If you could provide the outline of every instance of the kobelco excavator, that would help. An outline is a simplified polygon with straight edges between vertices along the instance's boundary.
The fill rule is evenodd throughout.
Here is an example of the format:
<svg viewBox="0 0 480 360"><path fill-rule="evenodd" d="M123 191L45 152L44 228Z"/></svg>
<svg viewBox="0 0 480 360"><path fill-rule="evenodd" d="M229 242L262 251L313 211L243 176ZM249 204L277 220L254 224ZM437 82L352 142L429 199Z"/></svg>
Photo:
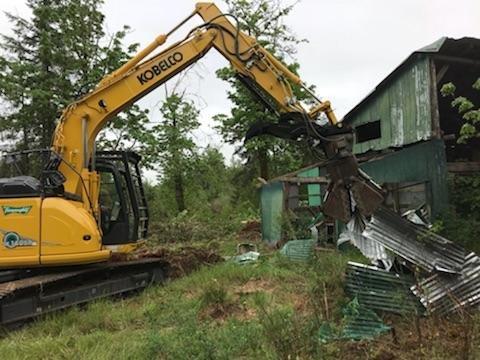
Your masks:
<svg viewBox="0 0 480 360"><path fill-rule="evenodd" d="M247 139L264 133L296 140L310 141L311 146L323 149L328 160L327 167L331 182L324 204L325 214L344 221L348 220L355 209L367 215L382 201L381 193L359 170L355 159L349 150L350 132L340 126L328 101L321 101L304 84L301 79L251 37L240 30L236 17L222 13L213 3L198 3L194 11L167 34L158 36L154 41L114 72L106 76L92 91L65 108L54 133L52 147L47 151L48 160L38 178L25 174L0 180L0 229L3 239L0 245L0 267L19 270L0 273L0 321L5 323L91 299L100 296L140 288L157 276L160 268L158 261L148 260L113 264L110 260L113 252L127 253L134 250L147 233L149 217L138 164L140 158L132 152L96 152L95 139L100 130L121 111L197 61L213 48L227 59L241 81L258 96L260 100L280 118L277 124L255 124L246 135ZM183 39L154 54L170 36L195 15L202 17L204 23L191 29ZM307 109L294 96L292 86L300 86L311 95L314 105ZM317 120L323 113L329 121L329 126L320 126ZM11 153L9 158L12 163L24 153Z"/></svg>

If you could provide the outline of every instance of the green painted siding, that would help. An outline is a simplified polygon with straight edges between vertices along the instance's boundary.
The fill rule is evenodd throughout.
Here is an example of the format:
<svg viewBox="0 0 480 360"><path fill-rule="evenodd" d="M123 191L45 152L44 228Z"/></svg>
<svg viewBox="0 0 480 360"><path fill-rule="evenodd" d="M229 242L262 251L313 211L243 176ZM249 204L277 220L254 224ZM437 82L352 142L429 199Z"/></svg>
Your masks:
<svg viewBox="0 0 480 360"><path fill-rule="evenodd" d="M260 195L261 203L261 217L262 239L270 245L274 245L281 240L282 232L282 220L284 196L283 182L273 182L262 186Z"/></svg>
<svg viewBox="0 0 480 360"><path fill-rule="evenodd" d="M444 143L442 140L435 139L414 145L392 153L377 160L373 160L360 164L361 168L378 183L393 182L401 183L406 182L426 181L428 185L428 192L426 195L434 217L438 215L447 208L448 203L447 170Z"/></svg>
<svg viewBox="0 0 480 360"><path fill-rule="evenodd" d="M398 147L429 139L431 135L430 77L429 64L428 58L424 56L419 58L402 71L383 88L376 91L372 98L362 105L360 109L347 120L353 127L378 120L381 120L381 138L354 144L354 154L364 153L370 150L379 150L391 147Z"/></svg>
<svg viewBox="0 0 480 360"><path fill-rule="evenodd" d="M321 189L319 184L309 184L308 186L307 184L308 196L309 196L308 200L309 206L320 206L322 203L321 193ZM318 168L314 168L298 173L299 178L300 177L318 177L319 175L319 170Z"/></svg>

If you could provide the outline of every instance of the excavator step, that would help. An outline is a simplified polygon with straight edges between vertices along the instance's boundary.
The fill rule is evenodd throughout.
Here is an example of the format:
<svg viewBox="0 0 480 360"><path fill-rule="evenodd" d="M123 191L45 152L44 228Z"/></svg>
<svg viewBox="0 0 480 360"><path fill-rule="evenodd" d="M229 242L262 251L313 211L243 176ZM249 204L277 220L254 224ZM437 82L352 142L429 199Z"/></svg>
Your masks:
<svg viewBox="0 0 480 360"><path fill-rule="evenodd" d="M55 269L45 270L38 272L34 270L30 272L12 270L0 272L0 289L0 325L6 325L17 324L26 320L55 311L61 310L71 306L83 304L100 298L123 295L135 291L139 291L154 283L161 283L165 279L167 271L167 264L160 259L145 258L140 260L105 263L59 270Z"/></svg>

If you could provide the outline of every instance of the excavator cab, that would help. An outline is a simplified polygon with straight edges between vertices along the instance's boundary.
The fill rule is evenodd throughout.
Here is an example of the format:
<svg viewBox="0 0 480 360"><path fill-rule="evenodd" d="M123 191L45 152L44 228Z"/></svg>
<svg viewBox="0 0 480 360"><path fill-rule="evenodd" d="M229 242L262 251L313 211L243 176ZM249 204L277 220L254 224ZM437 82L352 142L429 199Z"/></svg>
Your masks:
<svg viewBox="0 0 480 360"><path fill-rule="evenodd" d="M102 151L96 153L95 164L95 170L100 174L100 194L99 199L101 215L101 224L103 236L102 241L103 245L118 245L136 242L146 238L148 229L149 214L139 167L140 155L130 151Z"/></svg>
<svg viewBox="0 0 480 360"><path fill-rule="evenodd" d="M8 215L10 232L0 229L0 233L13 234L7 240L14 237L19 239L14 245L12 240L6 244L13 248L24 244L24 252L31 251L27 255L33 259L44 254L39 253L39 247L33 246L28 249L25 245L30 238L32 244L38 244L44 238L51 238L46 230L42 231L36 218L29 215L38 213L47 208L45 200L54 199L63 199L73 201L78 205L81 199L65 191L63 185L65 178L58 170L58 166L63 160L49 149L23 151L7 154L0 163L0 173L7 177L0 178L0 208ZM140 156L132 151L98 151L90 168L99 173L101 182L99 199L100 211L100 222L102 237L102 245L119 245L130 244L146 238L148 230L149 214L139 168ZM58 232L59 227L63 221L49 228L52 233ZM86 233L84 238L88 239L91 235ZM68 225L64 235L68 236Z"/></svg>

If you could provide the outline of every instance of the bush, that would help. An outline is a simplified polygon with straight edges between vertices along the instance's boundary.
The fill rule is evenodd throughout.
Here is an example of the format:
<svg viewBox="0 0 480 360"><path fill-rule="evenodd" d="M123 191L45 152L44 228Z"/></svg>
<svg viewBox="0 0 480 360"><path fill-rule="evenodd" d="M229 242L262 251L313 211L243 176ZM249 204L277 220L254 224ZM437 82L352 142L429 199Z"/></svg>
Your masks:
<svg viewBox="0 0 480 360"><path fill-rule="evenodd" d="M449 183L450 209L440 216L439 220L433 225L441 235L451 240L456 242L472 251L480 252L480 174L475 174L467 176L453 175L449 177L448 185Z"/></svg>
<svg viewBox="0 0 480 360"><path fill-rule="evenodd" d="M259 316L259 321L265 338L270 346L277 356L282 359L318 358L320 349L316 334L317 328L316 323L311 316L297 313L290 309L274 309L270 310L266 308L265 304L257 304Z"/></svg>

